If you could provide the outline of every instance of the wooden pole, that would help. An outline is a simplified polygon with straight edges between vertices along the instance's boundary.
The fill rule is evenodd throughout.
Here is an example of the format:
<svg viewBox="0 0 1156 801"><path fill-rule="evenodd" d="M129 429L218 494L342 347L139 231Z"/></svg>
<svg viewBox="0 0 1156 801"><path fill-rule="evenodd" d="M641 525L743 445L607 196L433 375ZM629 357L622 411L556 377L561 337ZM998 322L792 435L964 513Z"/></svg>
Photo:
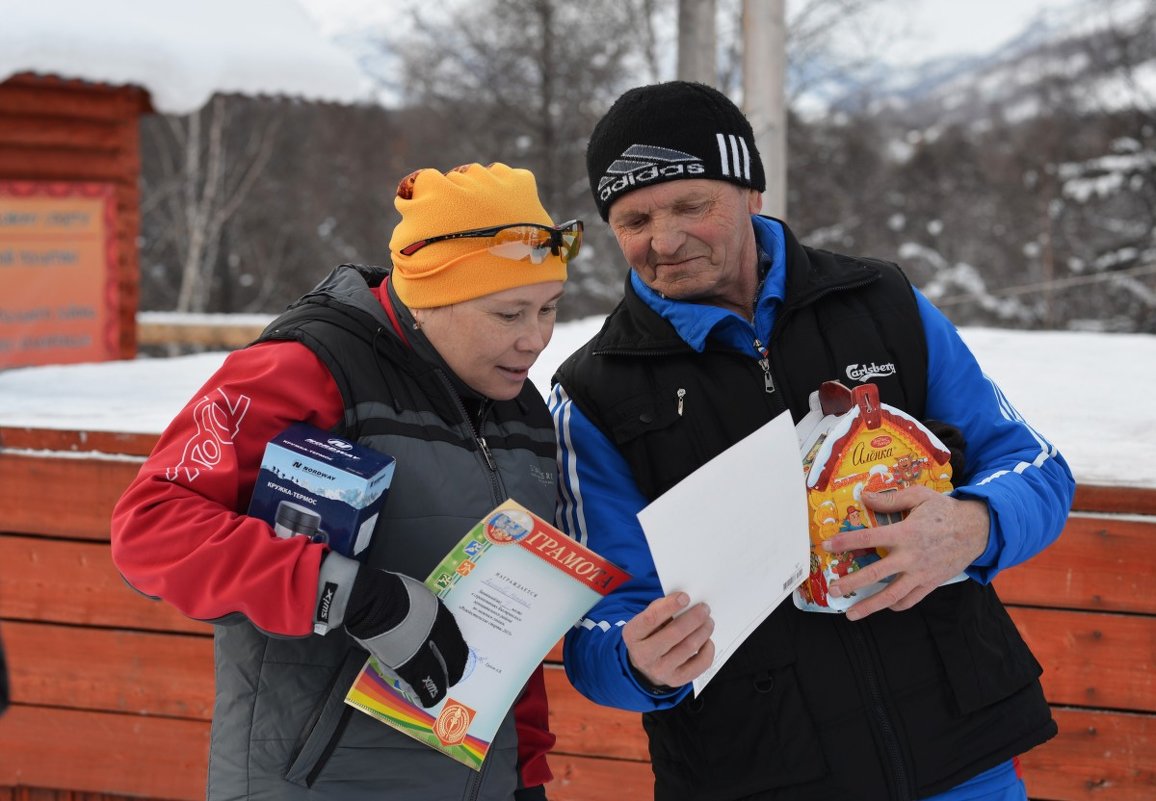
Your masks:
<svg viewBox="0 0 1156 801"><path fill-rule="evenodd" d="M678 54L677 75L680 80L701 82L713 86L717 84L716 49L715 0L680 0L678 22Z"/></svg>
<svg viewBox="0 0 1156 801"><path fill-rule="evenodd" d="M786 41L785 0L743 0L743 55L742 60L743 90L745 111L751 123L766 175L767 185L763 200L763 213L780 218L786 215L786 137L787 133L785 88L786 70Z"/></svg>

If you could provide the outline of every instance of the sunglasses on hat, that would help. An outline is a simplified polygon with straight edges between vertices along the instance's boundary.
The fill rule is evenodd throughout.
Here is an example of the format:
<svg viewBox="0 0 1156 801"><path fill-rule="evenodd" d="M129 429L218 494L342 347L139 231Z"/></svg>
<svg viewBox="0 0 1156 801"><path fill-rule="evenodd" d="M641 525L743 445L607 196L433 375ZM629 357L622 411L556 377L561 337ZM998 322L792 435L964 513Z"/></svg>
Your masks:
<svg viewBox="0 0 1156 801"><path fill-rule="evenodd" d="M481 238L491 240L486 248L493 255L513 261L529 260L532 264L542 264L548 253L559 257L566 264L575 257L580 249L584 226L581 220L572 220L554 227L533 223L519 223L469 230L430 237L413 243L399 250L402 255L411 256L426 246L440 241L467 238Z"/></svg>

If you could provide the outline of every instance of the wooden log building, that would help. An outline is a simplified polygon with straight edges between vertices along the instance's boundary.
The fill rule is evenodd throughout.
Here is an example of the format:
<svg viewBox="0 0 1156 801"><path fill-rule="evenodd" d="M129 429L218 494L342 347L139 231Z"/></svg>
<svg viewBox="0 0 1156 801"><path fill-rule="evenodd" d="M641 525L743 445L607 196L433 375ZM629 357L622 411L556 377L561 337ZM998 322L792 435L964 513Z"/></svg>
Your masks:
<svg viewBox="0 0 1156 801"><path fill-rule="evenodd" d="M22 183L58 182L62 183L95 182L111 184L114 195L116 261L110 268L115 285L113 318L116 331L111 357L130 358L136 354L136 313L138 305L139 268L137 242L140 226L140 171L139 118L153 109L147 92L138 86L114 86L29 72L14 75L0 83L0 181Z"/></svg>

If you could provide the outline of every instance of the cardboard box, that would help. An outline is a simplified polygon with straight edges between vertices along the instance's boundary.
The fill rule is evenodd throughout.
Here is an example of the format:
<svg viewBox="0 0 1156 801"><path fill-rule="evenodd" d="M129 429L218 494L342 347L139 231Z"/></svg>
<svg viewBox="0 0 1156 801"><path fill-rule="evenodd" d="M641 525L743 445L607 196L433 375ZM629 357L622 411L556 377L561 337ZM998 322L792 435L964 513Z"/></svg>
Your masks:
<svg viewBox="0 0 1156 801"><path fill-rule="evenodd" d="M364 554L371 540L380 510L386 499L396 465L393 457L349 441L318 428L304 424L295 424L269 442L264 453L248 514L268 521L280 537L300 535L328 544L334 551L356 558Z"/></svg>

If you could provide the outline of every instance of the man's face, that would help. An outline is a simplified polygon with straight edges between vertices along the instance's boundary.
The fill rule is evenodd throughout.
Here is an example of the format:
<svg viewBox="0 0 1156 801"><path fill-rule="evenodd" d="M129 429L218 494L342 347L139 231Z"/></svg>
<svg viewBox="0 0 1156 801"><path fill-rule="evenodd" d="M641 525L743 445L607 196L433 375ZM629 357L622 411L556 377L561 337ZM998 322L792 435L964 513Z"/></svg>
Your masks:
<svg viewBox="0 0 1156 801"><path fill-rule="evenodd" d="M757 250L750 216L761 209L760 193L727 182L703 179L687 179L668 182L632 191L613 203L607 219L627 261L647 286L668 298L719 306L733 310L745 317L750 317L757 283Z"/></svg>

